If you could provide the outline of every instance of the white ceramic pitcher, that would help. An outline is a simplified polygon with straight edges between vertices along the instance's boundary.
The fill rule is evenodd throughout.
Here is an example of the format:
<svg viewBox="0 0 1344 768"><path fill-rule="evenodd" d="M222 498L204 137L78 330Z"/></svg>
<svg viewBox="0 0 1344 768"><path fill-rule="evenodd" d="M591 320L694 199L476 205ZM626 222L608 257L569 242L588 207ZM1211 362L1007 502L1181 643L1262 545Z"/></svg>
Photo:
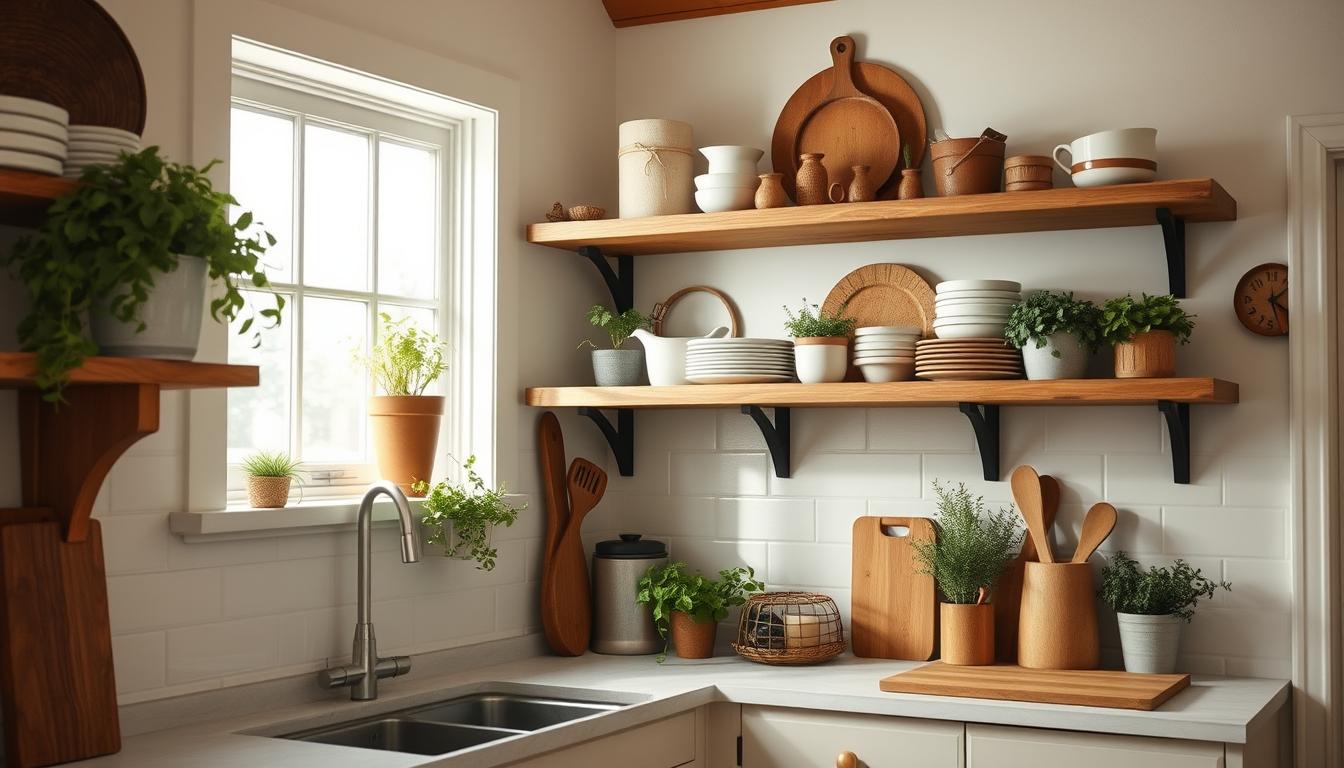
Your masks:
<svg viewBox="0 0 1344 768"><path fill-rule="evenodd" d="M688 343L693 337L661 337L643 329L637 329L633 334L644 347L649 383L654 386L684 385L690 383L686 376L686 355ZM728 335L730 328L719 326L702 338L721 338Z"/></svg>

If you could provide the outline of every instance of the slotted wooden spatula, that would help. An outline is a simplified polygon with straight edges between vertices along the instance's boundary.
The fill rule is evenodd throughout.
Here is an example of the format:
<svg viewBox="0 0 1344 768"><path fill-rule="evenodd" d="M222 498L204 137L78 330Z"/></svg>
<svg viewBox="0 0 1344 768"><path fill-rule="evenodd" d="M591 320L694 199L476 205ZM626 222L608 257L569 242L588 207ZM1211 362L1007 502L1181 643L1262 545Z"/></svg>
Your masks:
<svg viewBox="0 0 1344 768"><path fill-rule="evenodd" d="M549 580L549 592L542 603L550 605L551 614L543 617L543 623L549 622L555 637L547 636L557 654L577 656L583 654L589 645L591 629L591 597L587 558L581 535L581 526L585 517L600 501L606 490L608 478L604 470L586 459L576 458L571 464L566 480L569 498L570 515L552 558L552 574Z"/></svg>

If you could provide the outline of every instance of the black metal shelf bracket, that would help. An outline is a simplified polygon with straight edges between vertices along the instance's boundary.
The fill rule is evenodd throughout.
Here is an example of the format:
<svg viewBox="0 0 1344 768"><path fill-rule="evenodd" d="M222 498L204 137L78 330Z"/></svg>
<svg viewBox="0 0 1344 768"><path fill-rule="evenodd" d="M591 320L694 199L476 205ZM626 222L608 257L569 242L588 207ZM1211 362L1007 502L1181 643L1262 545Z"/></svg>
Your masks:
<svg viewBox="0 0 1344 768"><path fill-rule="evenodd" d="M745 405L740 408L742 413L751 417L760 430L771 455L776 477L783 478L791 478L791 446L790 409L786 407L775 407L773 424L760 406Z"/></svg>
<svg viewBox="0 0 1344 768"><path fill-rule="evenodd" d="M617 409L617 422L615 427L600 408L588 407L579 407L578 413L591 419L597 426L607 440L617 464L620 476L634 476L634 410L627 408Z"/></svg>
<svg viewBox="0 0 1344 768"><path fill-rule="evenodd" d="M617 313L626 311L634 306L634 261L631 255L616 256L617 265L615 270L600 249L593 246L580 246L578 253L592 262L603 278L612 297Z"/></svg>
<svg viewBox="0 0 1344 768"><path fill-rule="evenodd" d="M982 464L983 476L986 481L998 481L1000 477L1000 448L999 405L981 404L964 402L959 404L959 410L969 419L974 432Z"/></svg>
<svg viewBox="0 0 1344 768"><path fill-rule="evenodd" d="M1190 454L1190 403L1179 403L1161 399L1157 404L1167 423L1168 433L1172 453L1173 471L1173 482L1177 484L1189 484L1191 475Z"/></svg>
<svg viewBox="0 0 1344 768"><path fill-rule="evenodd" d="M1169 208L1159 207L1156 211L1156 219L1162 230L1169 282L1169 292L1179 298L1186 298L1186 267L1185 222L1183 218L1174 215Z"/></svg>

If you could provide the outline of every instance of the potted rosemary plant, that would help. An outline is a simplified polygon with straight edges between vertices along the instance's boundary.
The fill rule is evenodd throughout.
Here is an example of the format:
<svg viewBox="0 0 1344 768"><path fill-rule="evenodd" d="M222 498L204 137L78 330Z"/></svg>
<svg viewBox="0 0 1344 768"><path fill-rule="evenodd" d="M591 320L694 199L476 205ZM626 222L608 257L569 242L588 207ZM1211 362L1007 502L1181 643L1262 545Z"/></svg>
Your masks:
<svg viewBox="0 0 1344 768"><path fill-rule="evenodd" d="M1090 301L1074 299L1072 293L1042 291L1036 293L1013 306L1004 330L1004 339L1021 350L1028 379L1039 380L1084 378L1090 354L1096 351L1100 337L1100 310Z"/></svg>
<svg viewBox="0 0 1344 768"><path fill-rule="evenodd" d="M962 483L951 489L935 481L933 487L937 497L937 537L934 542L911 541L920 572L933 577L944 599L940 607L941 656L944 663L956 665L988 665L994 662L994 607L987 602L990 590L1008 562L1019 552L1023 534L1017 525L1017 517L1009 510L988 511L981 497L973 497Z"/></svg>
<svg viewBox="0 0 1344 768"><path fill-rule="evenodd" d="M1100 596L1105 603L1116 610L1126 671L1142 673L1175 673L1182 627L1191 621L1200 599L1212 599L1217 589L1231 590L1231 585L1224 581L1216 582L1203 576L1200 570L1179 559L1170 566L1143 569L1122 551L1115 554L1103 569Z"/></svg>
<svg viewBox="0 0 1344 768"><path fill-rule="evenodd" d="M838 382L843 381L848 369L849 336L853 331L856 323L854 319L836 315L828 315L816 305L808 305L805 298L803 306L796 314L788 307L784 307L787 318L785 327L795 344L795 369L800 382L809 384Z"/></svg>
<svg viewBox="0 0 1344 768"><path fill-rule="evenodd" d="M247 478L247 486L250 506L254 508L281 508L287 505L290 489L293 482L302 482L300 472L301 463L283 452L260 451L245 458L241 464L241 468Z"/></svg>
<svg viewBox="0 0 1344 768"><path fill-rule="evenodd" d="M1115 374L1116 378L1158 378L1175 376L1175 345L1189 343L1196 316L1185 313L1175 295L1150 296L1144 293L1140 301L1129 295L1108 300L1102 308L1101 331L1104 340L1114 346Z"/></svg>
<svg viewBox="0 0 1344 768"><path fill-rule="evenodd" d="M515 508L508 503L504 485L490 490L474 469L476 458L473 454L462 465L467 477L466 483L456 484L440 481L431 488L424 480L414 484L417 495L426 496L421 508L421 523L431 530L426 538L427 543L440 546L447 557L475 561L479 570L490 571L494 569L498 553L492 542L493 529L499 525L510 527L527 505Z"/></svg>
<svg viewBox="0 0 1344 768"><path fill-rule="evenodd" d="M603 329L608 333L612 346L609 350L600 349L590 340L584 340L578 347L588 346L593 347L592 360L595 381L598 386L630 386L639 384L640 374L644 367L643 351L639 349L626 349L622 347L638 329L648 329L650 320L633 307L618 315L600 304L596 304L588 311L588 319L592 325Z"/></svg>
<svg viewBox="0 0 1344 768"><path fill-rule="evenodd" d="M679 657L691 659L710 658L712 654L718 623L728 616L729 608L744 605L748 594L764 591L764 584L755 579L754 569L739 567L719 571L719 579L706 578L698 572L690 573L685 562L676 562L663 566L651 566L637 584L637 604L649 604L655 624L661 637L669 638ZM658 658L660 664L666 657L666 646Z"/></svg>

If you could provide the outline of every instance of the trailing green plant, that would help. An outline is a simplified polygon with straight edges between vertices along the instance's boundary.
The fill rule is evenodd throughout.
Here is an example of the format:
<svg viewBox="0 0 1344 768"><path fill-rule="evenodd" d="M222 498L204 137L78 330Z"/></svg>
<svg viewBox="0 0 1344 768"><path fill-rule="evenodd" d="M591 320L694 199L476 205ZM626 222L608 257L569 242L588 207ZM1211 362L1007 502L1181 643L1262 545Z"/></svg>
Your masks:
<svg viewBox="0 0 1344 768"><path fill-rule="evenodd" d="M1011 509L987 510L982 497L974 496L959 482L954 489L934 481L933 487L938 498L936 524L938 532L935 542L911 541L921 573L933 577L948 603L975 604L981 588L990 589L1007 563L1018 554L1024 536L1017 523L1017 517Z"/></svg>
<svg viewBox="0 0 1344 768"><path fill-rule="evenodd" d="M1032 342L1038 349L1046 346L1048 336L1062 332L1072 335L1090 352L1094 352L1099 345L1102 313L1091 301L1075 299L1071 292L1057 292L1044 291L1036 293L1014 305L1005 326L1004 339L1019 349ZM1059 358L1061 354L1056 348L1052 355Z"/></svg>
<svg viewBox="0 0 1344 768"><path fill-rule="evenodd" d="M601 304L595 304L589 311L587 317L590 323L607 331L610 338L613 349L620 349L636 329L648 329L650 323L649 318L634 308L628 309L624 312L617 314ZM597 348L591 340L585 340L579 344L580 348L586 345Z"/></svg>
<svg viewBox="0 0 1344 768"><path fill-rule="evenodd" d="M245 474L252 477L298 478L301 473L301 462L292 458L289 454L281 451L259 451L248 456L241 462L240 467Z"/></svg>
<svg viewBox="0 0 1344 768"><path fill-rule="evenodd" d="M389 396L419 396L444 373L447 367L445 360L445 343L435 334L417 328L408 316L394 321L388 313L380 313L380 331L377 342L366 356L357 350L355 354L357 360L367 367L379 389Z"/></svg>
<svg viewBox="0 0 1344 768"><path fill-rule="evenodd" d="M809 305L804 297L802 308L795 314L788 306L784 306L787 319L785 327L791 337L797 338L820 337L835 337L846 336L853 331L857 321L839 314L829 315L816 304Z"/></svg>
<svg viewBox="0 0 1344 768"><path fill-rule="evenodd" d="M0 261L24 286L31 307L17 328L21 348L37 354L37 382L47 400L58 402L69 372L99 350L85 334L85 317L92 308L104 309L121 322L136 324L138 333L146 328L138 313L154 288L156 275L174 271L182 255L204 258L209 276L223 287L221 295L210 302L211 316L226 323L237 319L246 307L240 286L266 290L270 284L260 265L260 257L277 240L268 232L245 234L253 224L253 215L246 211L230 222L228 208L239 204L232 196L214 189L207 175L216 165L214 161L201 168L170 162L153 145L137 153L123 153L115 163L87 167L74 191L53 202L36 234L21 238L7 255L0 253ZM277 293L274 308L263 309L242 320L237 333L249 334L257 314L272 326L279 324L285 299ZM259 332L253 332L253 346L260 344Z"/></svg>
<svg viewBox="0 0 1344 768"><path fill-rule="evenodd" d="M1172 615L1190 621L1201 598L1212 599L1217 589L1230 590L1232 585L1225 581L1214 581L1203 576L1200 570L1178 558L1171 566L1162 567L1150 566L1146 571L1123 551L1118 551L1103 568L1099 594L1103 601L1119 613L1150 615Z"/></svg>
<svg viewBox="0 0 1344 768"><path fill-rule="evenodd" d="M1155 330L1171 331L1178 343L1185 344L1190 340L1196 315L1187 314L1180 306L1179 300L1173 295L1149 295L1144 293L1141 300L1136 300L1130 295L1110 299L1102 306L1101 331L1103 339L1112 345L1129 341L1137 334Z"/></svg>
<svg viewBox="0 0 1344 768"><path fill-rule="evenodd" d="M427 494L422 503L421 522L431 530L425 542L442 547L447 557L467 557L477 562L477 570L490 571L494 569L498 552L492 545L491 532L495 525L511 526L528 506L511 507L505 499L507 492L503 484L494 489L489 489L474 468L477 458L473 454L462 465L467 478L465 483L457 484L441 481L431 487L422 479L411 486L416 493Z"/></svg>
<svg viewBox="0 0 1344 768"><path fill-rule="evenodd" d="M636 603L650 605L653 618L660 636L667 639L670 616L674 611L688 614L697 623L719 622L726 618L731 607L743 605L748 594L764 591L765 584L755 579L754 568L737 567L718 571L718 580L704 577L700 572L690 573L685 562L675 562L664 566L651 566L640 579L637 585ZM666 645L657 659L660 664L666 657Z"/></svg>

